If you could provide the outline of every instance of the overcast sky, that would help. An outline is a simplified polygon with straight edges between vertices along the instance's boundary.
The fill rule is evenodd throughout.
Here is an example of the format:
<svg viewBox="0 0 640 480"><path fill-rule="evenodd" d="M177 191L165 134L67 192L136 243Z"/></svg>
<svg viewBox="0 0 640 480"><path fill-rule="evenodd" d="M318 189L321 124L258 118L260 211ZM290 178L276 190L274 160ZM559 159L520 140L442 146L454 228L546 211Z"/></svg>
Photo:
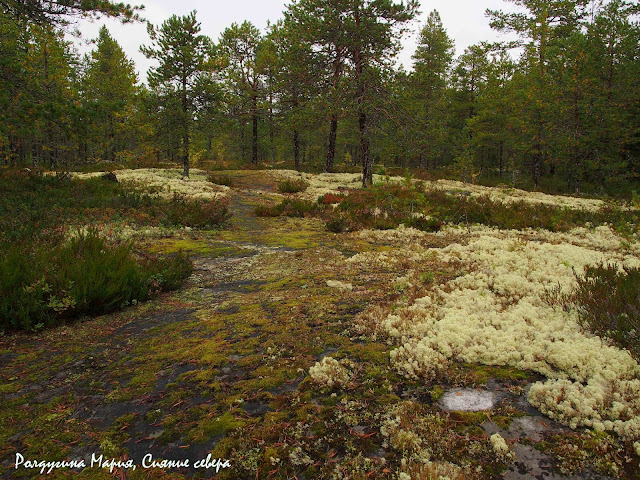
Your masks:
<svg viewBox="0 0 640 480"><path fill-rule="evenodd" d="M221 33L234 22L240 23L247 19L263 31L269 21L273 23L284 16L281 14L290 0L179 0L135 0L130 3L143 3L145 7L142 16L155 25L159 25L173 14L184 15L193 10L197 10L197 19L202 23L202 33L217 41ZM421 0L421 13L412 26L413 33L403 37L403 50L398 60L408 69L412 66L411 56L415 50L417 34L431 11L437 10L450 37L454 40L457 54L462 53L466 47L483 40L505 39L490 29L485 13L486 8L493 9L512 10L512 5L503 0ZM85 41L95 38L102 24L106 24L109 30L136 65L141 81L146 81L146 71L153 63L138 51L141 44L151 44L144 24L121 24L116 21L107 19L92 22L84 21L77 25ZM74 42L80 52L85 53L94 48L77 40Z"/></svg>

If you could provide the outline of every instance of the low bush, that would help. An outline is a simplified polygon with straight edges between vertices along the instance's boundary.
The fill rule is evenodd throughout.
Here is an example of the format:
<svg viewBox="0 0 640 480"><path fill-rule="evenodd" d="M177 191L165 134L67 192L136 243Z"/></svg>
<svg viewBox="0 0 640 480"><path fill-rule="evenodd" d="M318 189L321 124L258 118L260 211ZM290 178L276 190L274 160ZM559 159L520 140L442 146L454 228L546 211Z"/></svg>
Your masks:
<svg viewBox="0 0 640 480"><path fill-rule="evenodd" d="M332 216L325 224L326 229L334 233L341 233L349 230L348 221L342 216Z"/></svg>
<svg viewBox="0 0 640 480"><path fill-rule="evenodd" d="M231 216L226 203L222 200L189 199L179 196L166 200L138 191L130 184L117 183L98 177L82 180L72 180L67 176L49 176L38 172L14 171L0 173L0 250L16 242L50 241L55 235L60 241L69 225L82 225L124 220L137 225L155 225L162 223L174 226L188 226L196 228L208 228L220 225Z"/></svg>
<svg viewBox="0 0 640 480"><path fill-rule="evenodd" d="M365 190L351 190L344 195L327 194L319 198L318 205L338 204L334 210L322 210L329 213L326 217L327 229L334 231L355 230L364 228L383 229L394 228L401 224L429 232L438 231L444 223L457 224L481 224L506 229L540 228L552 231L567 231L577 226L610 224L619 234L628 236L638 231L640 223L640 211L624 211L609 205L596 212L572 209L551 205L529 203L525 201L506 203L483 196L478 197L439 190L426 190L418 184L407 184L378 185Z"/></svg>
<svg viewBox="0 0 640 480"><path fill-rule="evenodd" d="M175 289L191 272L191 263L187 256L180 254L165 259L153 258L138 260L133 254L131 244L108 245L93 228L86 233L81 233L69 241L58 245L44 243L30 244L14 244L0 256L0 329L16 329L33 330L57 324L67 318L83 315L108 313L129 304L145 300L158 292Z"/></svg>
<svg viewBox="0 0 640 480"><path fill-rule="evenodd" d="M617 346L627 349L636 359L640 360L640 269L628 267L619 268L615 265L599 265L586 267L584 275L576 275L578 284L574 291L564 301L577 308L582 326L597 335L612 340Z"/></svg>
<svg viewBox="0 0 640 480"><path fill-rule="evenodd" d="M229 175L220 175L210 174L207 176L207 180L212 183L229 187L232 187L234 183L233 182L233 178Z"/></svg>
<svg viewBox="0 0 640 480"><path fill-rule="evenodd" d="M305 181L301 179L293 180L288 179L278 183L278 190L282 193L298 193L304 191L308 188L309 184Z"/></svg>
<svg viewBox="0 0 640 480"><path fill-rule="evenodd" d="M268 205L259 205L255 210L255 214L260 217L276 217L280 216L297 217L304 217L316 212L319 207L310 201L288 198L278 204L270 206Z"/></svg>
<svg viewBox="0 0 640 480"><path fill-rule="evenodd" d="M320 204L329 205L334 204L338 204L345 200L347 196L343 195L338 195L329 193L322 196L318 199L318 203Z"/></svg>
<svg viewBox="0 0 640 480"><path fill-rule="evenodd" d="M376 186L366 190L353 190L344 195L327 194L320 198L318 203L322 205L331 204L339 204L333 209L326 210L326 227L329 231L338 232L355 230L366 228L383 230L392 229L402 224L430 232L437 231L441 228L442 223L438 218L421 213L427 205L424 193L411 186L387 185Z"/></svg>
<svg viewBox="0 0 640 480"><path fill-rule="evenodd" d="M218 226L228 220L231 216L225 201L216 199L211 200L195 199L191 199L182 195L175 194L163 210L165 214L167 223L178 226L186 226L196 228L205 228Z"/></svg>

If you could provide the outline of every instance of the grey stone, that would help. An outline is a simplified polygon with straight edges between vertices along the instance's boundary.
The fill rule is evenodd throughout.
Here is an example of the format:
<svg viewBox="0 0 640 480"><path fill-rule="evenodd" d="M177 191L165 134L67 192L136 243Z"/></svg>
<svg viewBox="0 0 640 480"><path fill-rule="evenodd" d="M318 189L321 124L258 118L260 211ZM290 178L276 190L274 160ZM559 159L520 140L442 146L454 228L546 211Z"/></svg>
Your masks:
<svg viewBox="0 0 640 480"><path fill-rule="evenodd" d="M493 409L496 405L505 395L498 392L470 389L456 388L445 393L440 400L439 404L442 409L446 411L484 411Z"/></svg>

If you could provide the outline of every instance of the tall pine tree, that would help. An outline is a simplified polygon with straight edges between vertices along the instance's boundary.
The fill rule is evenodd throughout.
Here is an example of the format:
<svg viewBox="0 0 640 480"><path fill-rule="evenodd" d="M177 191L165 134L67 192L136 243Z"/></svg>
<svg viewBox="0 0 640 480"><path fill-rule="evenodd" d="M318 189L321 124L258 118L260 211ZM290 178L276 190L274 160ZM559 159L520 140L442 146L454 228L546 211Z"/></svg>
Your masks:
<svg viewBox="0 0 640 480"><path fill-rule="evenodd" d="M153 46L144 46L140 48L147 58L158 60L159 66L150 70L148 75L149 85L168 98L165 106L174 106L178 99L180 106L179 115L182 141L181 150L184 177L189 177L189 162L191 131L195 116L196 97L203 92L211 66L209 60L211 45L209 38L200 34L200 24L196 19L196 12L192 11L189 15L183 16L173 15L158 28L148 24L148 32L153 42Z"/></svg>

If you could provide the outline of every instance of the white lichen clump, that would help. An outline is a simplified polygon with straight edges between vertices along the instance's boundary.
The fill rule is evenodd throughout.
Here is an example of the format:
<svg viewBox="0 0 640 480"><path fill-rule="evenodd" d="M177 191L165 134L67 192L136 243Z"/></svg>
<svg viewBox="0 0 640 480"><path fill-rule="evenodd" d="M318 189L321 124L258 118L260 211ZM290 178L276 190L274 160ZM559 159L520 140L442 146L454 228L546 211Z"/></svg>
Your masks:
<svg viewBox="0 0 640 480"><path fill-rule="evenodd" d="M503 457L508 456L510 449L504 438L500 434L496 433L490 437L490 441L494 450L498 456Z"/></svg>
<svg viewBox="0 0 640 480"><path fill-rule="evenodd" d="M193 198L208 200L223 198L230 189L225 186L214 184L208 181L206 172L196 169L190 169L190 177L183 177L181 169L162 169L150 168L148 169L132 169L118 170L114 172L119 182L130 186L149 194L166 198L171 198L174 194L183 195ZM74 178L84 179L103 175L106 172L95 172L91 173L73 173Z"/></svg>
<svg viewBox="0 0 640 480"><path fill-rule="evenodd" d="M327 356L310 368L309 373L311 377L317 384L328 387L341 386L347 383L350 379L350 373L338 360Z"/></svg>
<svg viewBox="0 0 640 480"><path fill-rule="evenodd" d="M522 201L533 204L540 204L593 211L597 211L605 205L602 200L545 194L540 192L533 192L511 188L502 189L471 184L458 181L446 180L441 180L433 182L424 182L427 187L433 189L443 189L448 192L466 192L474 197L483 196L488 196L491 200L509 203Z"/></svg>
<svg viewBox="0 0 640 480"><path fill-rule="evenodd" d="M327 194L338 194L345 189L359 189L362 185L362 174L338 173L333 173L311 174L299 172L292 170L274 170L273 173L279 178L283 180L303 180L309 185L305 191L298 194L299 197L314 201ZM384 178L378 175L373 175L374 183L381 182ZM399 182L403 180L401 177L394 177L389 180L392 182Z"/></svg>
<svg viewBox="0 0 640 480"><path fill-rule="evenodd" d="M445 370L451 360L473 363L510 366L543 374L548 380L533 385L528 396L529 402L551 417L573 428L583 426L615 432L626 439L640 440L640 367L627 351L611 346L598 337L586 332L579 326L577 312L552 307L544 301L545 293L553 288L567 294L576 284L574 271L581 273L585 266L604 262L632 266L640 265L636 244L622 249L622 240L607 227L592 230L580 229L567 233L503 231L479 226L466 230L467 245L453 244L441 249L426 250L417 242L409 242L404 250L409 260L437 256L439 261L459 266L464 274L442 285L436 286L426 296L379 319L374 331L400 346L391 353L393 363L400 372L414 378L430 378ZM352 261L364 265L384 261L378 253L357 255Z"/></svg>

